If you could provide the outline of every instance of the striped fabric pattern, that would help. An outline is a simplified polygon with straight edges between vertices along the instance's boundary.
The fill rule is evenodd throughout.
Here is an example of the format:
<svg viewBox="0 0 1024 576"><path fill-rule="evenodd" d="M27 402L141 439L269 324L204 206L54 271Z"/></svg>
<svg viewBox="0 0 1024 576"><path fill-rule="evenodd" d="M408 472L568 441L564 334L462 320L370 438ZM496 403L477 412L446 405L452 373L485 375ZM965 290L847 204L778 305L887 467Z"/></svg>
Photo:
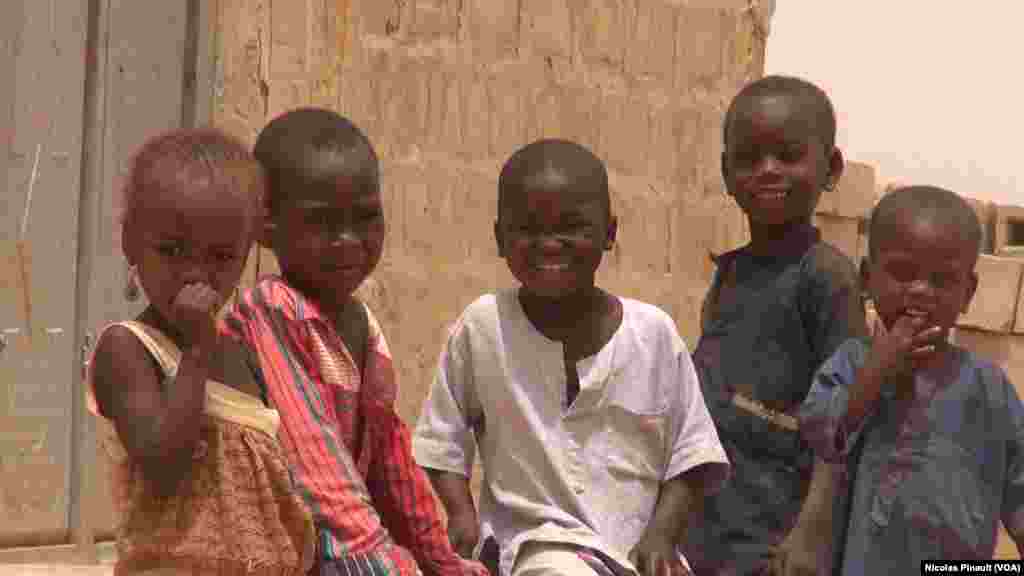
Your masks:
<svg viewBox="0 0 1024 576"><path fill-rule="evenodd" d="M410 431L395 411L396 385L391 355L378 323L368 308L369 332L365 369L361 376L332 322L320 312L317 306L277 277L266 277L236 301L220 326L225 334L246 343L258 356L258 376L271 404L281 415L280 441L289 457L297 485L314 516L319 530L318 555L319 573L326 575L415 575L421 572L428 575L487 575L482 567L462 561L450 547L427 477L412 459Z"/></svg>

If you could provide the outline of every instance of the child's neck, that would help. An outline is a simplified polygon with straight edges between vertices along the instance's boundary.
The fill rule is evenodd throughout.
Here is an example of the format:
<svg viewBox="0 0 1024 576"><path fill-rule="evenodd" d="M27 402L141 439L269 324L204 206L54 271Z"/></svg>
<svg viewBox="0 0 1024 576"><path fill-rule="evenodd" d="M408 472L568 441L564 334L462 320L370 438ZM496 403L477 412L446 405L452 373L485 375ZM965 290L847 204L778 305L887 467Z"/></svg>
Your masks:
<svg viewBox="0 0 1024 576"><path fill-rule="evenodd" d="M314 297L312 298L320 308L322 313L336 323L338 323L347 318L357 304L357 300L353 293L345 295L339 295L334 298Z"/></svg>
<svg viewBox="0 0 1024 576"><path fill-rule="evenodd" d="M926 360L917 365L899 373L893 374L889 379L889 383L897 389L896 397L897 401L912 402L919 398L918 379L923 378L930 382L932 386L942 387L946 383L956 379L956 348L947 342L940 344L936 351Z"/></svg>
<svg viewBox="0 0 1024 576"><path fill-rule="evenodd" d="M329 289L320 289L302 284L283 272L282 278L288 285L302 294L304 298L314 303L323 315L335 322L346 316L357 302L355 295L351 293L345 294L339 294Z"/></svg>
<svg viewBox="0 0 1024 576"><path fill-rule="evenodd" d="M592 286L565 297L556 299L546 298L533 294L524 289L518 290L518 298L529 321L548 339L561 342L568 348L579 349L583 352L595 352L607 342L619 322L609 322L614 319L622 320L619 316L618 301L615 297L596 286Z"/></svg>
<svg viewBox="0 0 1024 576"><path fill-rule="evenodd" d="M809 243L815 234L811 218L807 218L785 223L781 225L765 225L750 221L751 241L748 247L753 254L769 256L780 255L796 250L803 249Z"/></svg>
<svg viewBox="0 0 1024 576"><path fill-rule="evenodd" d="M188 345L181 331L175 327L173 323L169 321L153 306L148 306L135 320L156 329L168 338L180 351L185 352ZM222 347L223 341L220 341L208 360L209 378L219 382L224 382L225 366L225 355Z"/></svg>
<svg viewBox="0 0 1024 576"><path fill-rule="evenodd" d="M170 322L166 319L152 306L148 306L136 319L136 321L154 328L166 336L181 350L185 350L185 342L184 337L181 332Z"/></svg>

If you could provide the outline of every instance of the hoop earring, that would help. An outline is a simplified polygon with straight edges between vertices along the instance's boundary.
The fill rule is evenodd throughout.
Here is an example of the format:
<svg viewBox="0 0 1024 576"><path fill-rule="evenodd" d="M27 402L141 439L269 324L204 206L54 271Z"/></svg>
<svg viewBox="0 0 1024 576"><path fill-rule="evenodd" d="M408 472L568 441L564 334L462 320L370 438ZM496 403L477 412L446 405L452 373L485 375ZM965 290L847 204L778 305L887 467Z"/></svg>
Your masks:
<svg viewBox="0 0 1024 576"><path fill-rule="evenodd" d="M138 280L138 270L136 265L129 265L128 270L128 275L124 291L125 298L130 302L134 302L139 299L141 291Z"/></svg>

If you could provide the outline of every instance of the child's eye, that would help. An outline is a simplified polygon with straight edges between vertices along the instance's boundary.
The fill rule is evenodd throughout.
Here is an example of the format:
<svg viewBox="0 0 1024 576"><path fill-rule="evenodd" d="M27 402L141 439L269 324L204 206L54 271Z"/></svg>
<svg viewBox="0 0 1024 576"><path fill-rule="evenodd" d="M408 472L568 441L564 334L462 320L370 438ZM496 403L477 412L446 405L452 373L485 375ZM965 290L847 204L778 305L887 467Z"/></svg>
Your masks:
<svg viewBox="0 0 1024 576"><path fill-rule="evenodd" d="M165 256L175 258L181 257L184 253L184 246L177 244L165 244L157 246L157 252Z"/></svg>
<svg viewBox="0 0 1024 576"><path fill-rule="evenodd" d="M748 168L754 165L757 159L757 155L755 151L751 150L739 150L733 157L733 162L736 167Z"/></svg>
<svg viewBox="0 0 1024 576"><path fill-rule="evenodd" d="M327 225L330 220L329 215L321 211L314 211L307 214L305 220L308 224L320 226Z"/></svg>
<svg viewBox="0 0 1024 576"><path fill-rule="evenodd" d="M578 220L571 220L564 223L560 226L562 232L567 233L577 233L583 231L587 226L585 222Z"/></svg>
<svg viewBox="0 0 1024 576"><path fill-rule="evenodd" d="M946 289L956 284L959 279L959 275L953 272L938 272L932 275L931 281L934 287L940 289Z"/></svg>
<svg viewBox="0 0 1024 576"><path fill-rule="evenodd" d="M784 149L780 155L780 160L788 163L795 162L801 159L803 155L803 148L796 146L789 146Z"/></svg>
<svg viewBox="0 0 1024 576"><path fill-rule="evenodd" d="M891 263L886 269L889 275L898 282L903 283L913 282L917 276L917 272L916 267L908 263L904 263Z"/></svg>
<svg viewBox="0 0 1024 576"><path fill-rule="evenodd" d="M358 221L363 222L369 222L377 220L383 216L383 212L379 210L368 210L357 213L356 217Z"/></svg>
<svg viewBox="0 0 1024 576"><path fill-rule="evenodd" d="M221 264L226 264L231 262L235 260L237 256L232 252L220 252L213 255L217 262Z"/></svg>

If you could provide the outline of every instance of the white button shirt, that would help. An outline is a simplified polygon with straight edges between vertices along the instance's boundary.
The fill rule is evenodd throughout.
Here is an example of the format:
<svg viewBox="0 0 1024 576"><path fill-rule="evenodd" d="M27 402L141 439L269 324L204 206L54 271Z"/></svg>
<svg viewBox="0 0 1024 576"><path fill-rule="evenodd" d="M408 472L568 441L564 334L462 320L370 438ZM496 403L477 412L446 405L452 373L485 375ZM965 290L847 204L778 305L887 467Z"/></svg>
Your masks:
<svg viewBox="0 0 1024 576"><path fill-rule="evenodd" d="M714 465L710 490L717 490L728 476L728 461L702 397L690 356L670 317L658 308L635 300L622 299L623 321L608 343L594 355L577 362L580 390L571 407L566 409L566 375L562 344L544 337L528 320L513 289L479 298L466 309L451 331L413 437L413 454L420 466L470 476L476 447L481 453L484 479L479 509L483 534L494 534L501 549L500 572L510 575L520 546L527 541L568 542L599 550L626 567L632 567L626 557L652 518L661 484L698 465Z"/></svg>

